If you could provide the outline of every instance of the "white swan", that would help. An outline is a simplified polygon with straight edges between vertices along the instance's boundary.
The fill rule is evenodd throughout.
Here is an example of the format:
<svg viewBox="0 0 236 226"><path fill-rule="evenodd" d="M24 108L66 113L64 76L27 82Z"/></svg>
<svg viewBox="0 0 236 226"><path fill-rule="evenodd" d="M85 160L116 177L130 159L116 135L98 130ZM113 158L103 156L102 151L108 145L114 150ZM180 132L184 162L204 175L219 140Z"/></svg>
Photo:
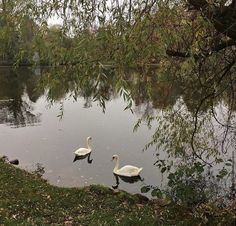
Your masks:
<svg viewBox="0 0 236 226"><path fill-rule="evenodd" d="M118 155L113 155L111 159L116 161L116 164L114 168L113 173L120 176L130 177L134 177L138 176L143 168L139 168L134 166L129 165L123 166L123 167L119 169L119 159Z"/></svg>
<svg viewBox="0 0 236 226"><path fill-rule="evenodd" d="M80 156L84 156L89 154L89 152L90 154L92 150L90 145L89 142L92 138L91 137L87 137L87 148L80 148L75 151L74 154L79 157Z"/></svg>

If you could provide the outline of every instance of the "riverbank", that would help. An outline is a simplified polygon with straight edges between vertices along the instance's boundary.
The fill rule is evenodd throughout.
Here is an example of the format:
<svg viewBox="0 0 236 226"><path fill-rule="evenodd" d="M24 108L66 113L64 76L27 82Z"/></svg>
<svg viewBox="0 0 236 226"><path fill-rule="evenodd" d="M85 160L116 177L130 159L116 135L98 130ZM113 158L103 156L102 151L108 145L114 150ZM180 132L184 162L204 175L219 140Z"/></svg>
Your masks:
<svg viewBox="0 0 236 226"><path fill-rule="evenodd" d="M212 204L199 206L195 210L191 209L161 200L150 201L139 195L132 195L125 192L116 192L109 188L97 185L90 186L85 188L61 188L50 185L44 180L36 176L7 163L0 159L0 225L49 225L53 224L60 225L200 225L217 225L235 225L236 221L236 210L234 206L226 208L220 208Z"/></svg>

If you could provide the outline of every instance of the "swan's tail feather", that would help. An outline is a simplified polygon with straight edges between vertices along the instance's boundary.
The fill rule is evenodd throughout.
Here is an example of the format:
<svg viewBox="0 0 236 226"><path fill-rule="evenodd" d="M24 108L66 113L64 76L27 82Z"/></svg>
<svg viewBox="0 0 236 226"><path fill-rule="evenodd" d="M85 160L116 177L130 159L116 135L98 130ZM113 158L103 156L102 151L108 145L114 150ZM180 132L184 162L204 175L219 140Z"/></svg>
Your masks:
<svg viewBox="0 0 236 226"><path fill-rule="evenodd" d="M75 157L73 161L74 162L78 160L79 159L78 156L75 155Z"/></svg>
<svg viewBox="0 0 236 226"><path fill-rule="evenodd" d="M143 168L141 168L143 167L139 168L138 173L140 173L141 172Z"/></svg>

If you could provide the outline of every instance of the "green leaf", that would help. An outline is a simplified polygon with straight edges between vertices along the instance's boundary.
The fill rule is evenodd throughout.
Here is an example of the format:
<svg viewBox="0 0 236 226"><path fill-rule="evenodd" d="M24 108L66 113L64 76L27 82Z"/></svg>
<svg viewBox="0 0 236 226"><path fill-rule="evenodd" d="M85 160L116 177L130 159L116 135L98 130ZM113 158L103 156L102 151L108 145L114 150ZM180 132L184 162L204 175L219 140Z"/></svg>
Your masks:
<svg viewBox="0 0 236 226"><path fill-rule="evenodd" d="M164 166L161 170L161 173L164 173L165 172L167 168L165 167Z"/></svg>
<svg viewBox="0 0 236 226"><path fill-rule="evenodd" d="M219 175L218 173L217 177L222 179L224 177L229 174L228 173L228 172L224 167L221 171L220 169Z"/></svg>
<svg viewBox="0 0 236 226"><path fill-rule="evenodd" d="M149 190L150 192L151 186L145 186L141 188L141 193L147 193Z"/></svg>
<svg viewBox="0 0 236 226"><path fill-rule="evenodd" d="M161 198L162 197L162 193L160 189L157 188L153 190L152 191L151 193L152 197L156 197Z"/></svg>

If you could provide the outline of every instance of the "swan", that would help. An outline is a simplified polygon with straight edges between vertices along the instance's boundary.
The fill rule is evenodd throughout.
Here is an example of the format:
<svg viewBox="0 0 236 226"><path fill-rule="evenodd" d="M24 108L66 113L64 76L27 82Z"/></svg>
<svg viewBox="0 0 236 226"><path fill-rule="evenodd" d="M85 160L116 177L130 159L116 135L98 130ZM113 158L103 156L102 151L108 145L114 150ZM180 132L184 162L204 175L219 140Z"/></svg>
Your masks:
<svg viewBox="0 0 236 226"><path fill-rule="evenodd" d="M138 176L143 168L139 168L134 166L129 165L123 166L123 167L119 169L119 156L117 155L113 155L112 157L112 161L115 160L116 162L116 164L114 168L113 173L119 176L130 177L134 177Z"/></svg>
<svg viewBox="0 0 236 226"><path fill-rule="evenodd" d="M80 148L75 151L74 154L79 157L87 155L90 153L91 153L92 150L90 145L89 142L92 138L90 137L91 136L87 137L87 148Z"/></svg>

